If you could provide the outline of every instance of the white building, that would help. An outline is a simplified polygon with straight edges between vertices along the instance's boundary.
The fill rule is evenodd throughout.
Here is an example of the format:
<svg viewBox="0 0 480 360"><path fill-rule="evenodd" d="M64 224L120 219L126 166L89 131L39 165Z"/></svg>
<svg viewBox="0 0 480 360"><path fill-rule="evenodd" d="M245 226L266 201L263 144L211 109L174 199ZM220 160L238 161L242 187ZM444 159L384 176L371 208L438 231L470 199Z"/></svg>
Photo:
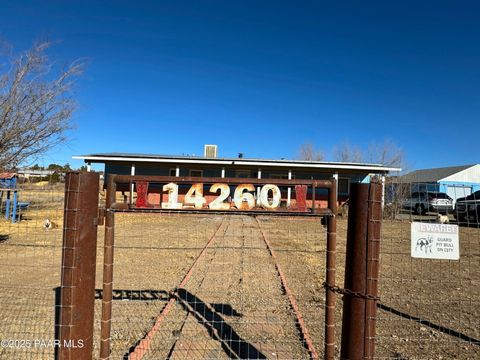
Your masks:
<svg viewBox="0 0 480 360"><path fill-rule="evenodd" d="M451 198L455 200L459 198L467 196L480 189L480 164L467 165L417 170L409 173L401 178L401 182L413 184L412 191L420 190L437 191L447 193Z"/></svg>

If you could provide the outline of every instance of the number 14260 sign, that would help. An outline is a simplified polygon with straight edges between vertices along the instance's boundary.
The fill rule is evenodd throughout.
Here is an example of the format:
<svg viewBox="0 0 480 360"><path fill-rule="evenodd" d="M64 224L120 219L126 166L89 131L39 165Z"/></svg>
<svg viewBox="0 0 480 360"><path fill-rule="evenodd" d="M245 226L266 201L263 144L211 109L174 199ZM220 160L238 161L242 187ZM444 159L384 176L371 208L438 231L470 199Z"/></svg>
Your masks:
<svg viewBox="0 0 480 360"><path fill-rule="evenodd" d="M231 209L232 205L239 210L250 210L254 208L257 202L260 207L269 210L275 210L280 206L281 194L279 187L273 184L267 184L262 186L257 200L254 195L255 186L251 184L241 184L236 187L233 196L233 204L227 200L231 191L229 185L221 183L213 184L208 191L218 196L208 204L206 199L203 194L203 183L193 184L186 194L183 203L179 202L178 193L179 186L174 183L169 183L163 186L163 192L168 193L168 201L161 204L162 209L174 209L191 208L192 206L196 209L201 209L206 207L212 210L227 210Z"/></svg>

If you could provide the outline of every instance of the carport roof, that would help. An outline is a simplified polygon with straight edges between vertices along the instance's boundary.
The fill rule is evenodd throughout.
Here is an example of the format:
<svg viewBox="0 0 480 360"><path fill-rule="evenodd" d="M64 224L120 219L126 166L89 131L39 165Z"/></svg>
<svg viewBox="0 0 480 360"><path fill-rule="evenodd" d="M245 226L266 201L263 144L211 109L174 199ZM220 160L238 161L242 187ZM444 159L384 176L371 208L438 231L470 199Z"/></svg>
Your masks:
<svg viewBox="0 0 480 360"><path fill-rule="evenodd" d="M476 165L471 163L471 165L467 165L447 167L427 169L423 169L414 171L402 176L402 181L407 182L428 183L437 182L447 177L469 168Z"/></svg>
<svg viewBox="0 0 480 360"><path fill-rule="evenodd" d="M278 167L330 169L339 170L361 170L374 173L387 173L391 171L401 171L401 168L387 167L380 164L358 163L331 162L296 160L287 160L283 159L279 160L244 158L212 158L200 156L159 155L149 154L113 153L98 153L96 154L73 156L74 159L81 159L88 163L113 163L117 162L138 163L174 163L216 165L250 166L261 167Z"/></svg>

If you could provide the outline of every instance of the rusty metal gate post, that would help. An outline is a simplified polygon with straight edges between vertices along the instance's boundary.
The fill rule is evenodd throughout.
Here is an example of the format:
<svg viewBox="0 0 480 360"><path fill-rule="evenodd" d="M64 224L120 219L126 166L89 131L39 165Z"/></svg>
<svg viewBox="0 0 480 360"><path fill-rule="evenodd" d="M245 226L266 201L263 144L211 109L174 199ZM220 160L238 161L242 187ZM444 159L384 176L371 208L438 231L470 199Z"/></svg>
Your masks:
<svg viewBox="0 0 480 360"><path fill-rule="evenodd" d="M63 235L60 302L59 338L60 343L58 347L57 356L59 360L79 360L92 359L95 286L95 276L97 233L99 174L92 172L71 172L66 175Z"/></svg>
<svg viewBox="0 0 480 360"><path fill-rule="evenodd" d="M374 352L376 311L379 263L379 249L381 217L381 197L382 189L381 184L374 182L370 184L352 184L350 191L350 198L347 237L346 260L344 289L341 291L344 295L342 330L341 359L356 359L373 358Z"/></svg>
<svg viewBox="0 0 480 360"><path fill-rule="evenodd" d="M330 187L328 191L328 206L333 213L327 218L327 234L326 277L326 298L325 321L325 359L333 359L335 354L335 307L336 297L333 288L335 287L336 267L336 226L337 204L337 182L335 178L332 178Z"/></svg>
<svg viewBox="0 0 480 360"><path fill-rule="evenodd" d="M378 296L378 286L380 258L380 248L381 226L383 212L382 209L382 203L383 185L379 182L374 181L370 185L368 204L367 250L366 269L367 273L366 280L366 294L368 295L365 300L366 304L365 316L364 357L367 359L373 359L375 350L375 334Z"/></svg>
<svg viewBox="0 0 480 360"><path fill-rule="evenodd" d="M111 350L110 345L112 314L113 284L114 247L114 211L111 204L115 203L116 197L116 184L114 180L114 175L108 175L105 215L105 229L104 252L103 282L102 301L101 335L100 350L100 359L109 359Z"/></svg>

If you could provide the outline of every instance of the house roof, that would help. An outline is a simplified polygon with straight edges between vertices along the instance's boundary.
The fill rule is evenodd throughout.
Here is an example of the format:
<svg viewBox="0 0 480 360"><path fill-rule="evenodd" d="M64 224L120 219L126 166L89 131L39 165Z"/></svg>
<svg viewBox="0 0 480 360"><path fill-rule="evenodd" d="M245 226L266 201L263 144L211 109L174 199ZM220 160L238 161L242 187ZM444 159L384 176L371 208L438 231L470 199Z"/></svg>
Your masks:
<svg viewBox="0 0 480 360"><path fill-rule="evenodd" d="M447 167L427 169L423 169L414 171L402 176L402 181L408 182L429 183L433 182L437 182L447 177L467 169L475 165L474 163L470 165L466 165Z"/></svg>
<svg viewBox="0 0 480 360"><path fill-rule="evenodd" d="M215 158L199 156L160 155L148 154L113 153L101 153L96 154L73 156L74 159L81 159L88 163L124 162L133 163L173 163L221 165L251 166L260 167L278 167L332 169L357 170L361 170L378 173L387 173L391 171L401 171L401 168L386 167L380 164L360 163L332 162L296 160L279 160L246 158Z"/></svg>
<svg viewBox="0 0 480 360"><path fill-rule="evenodd" d="M23 168L25 169L20 169L16 172L21 175L40 176L47 176L51 175L56 172L53 170L49 170L33 169Z"/></svg>
<svg viewBox="0 0 480 360"><path fill-rule="evenodd" d="M1 173L0 171L0 179L10 179L14 178L17 174L15 173L5 172Z"/></svg>

